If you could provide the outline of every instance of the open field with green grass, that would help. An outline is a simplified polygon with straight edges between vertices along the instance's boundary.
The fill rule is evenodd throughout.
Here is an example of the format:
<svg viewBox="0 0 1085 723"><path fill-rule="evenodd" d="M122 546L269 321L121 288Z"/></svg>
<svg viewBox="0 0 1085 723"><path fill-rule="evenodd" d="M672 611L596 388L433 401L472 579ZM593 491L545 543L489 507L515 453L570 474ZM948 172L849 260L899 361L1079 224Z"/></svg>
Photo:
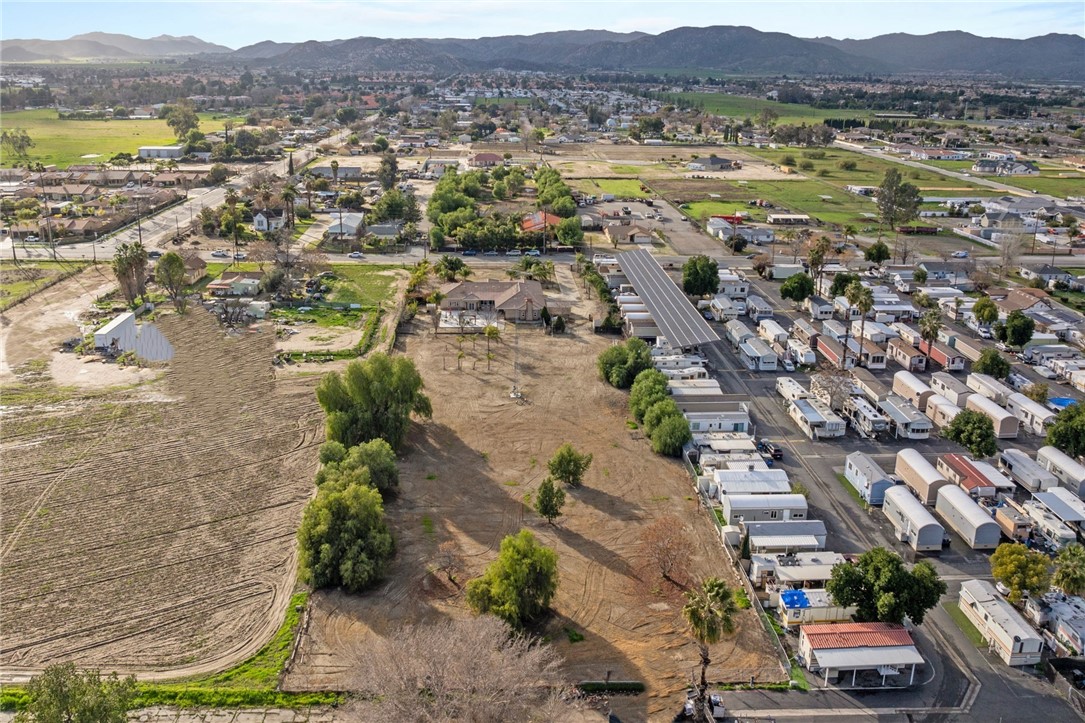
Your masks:
<svg viewBox="0 0 1085 723"><path fill-rule="evenodd" d="M1085 196L1085 175L1081 174L1072 175L1068 174L1064 177L1043 174L1039 176L1001 177L991 179L1003 183L1030 191L1034 190L1040 193L1063 198L1070 196Z"/></svg>
<svg viewBox="0 0 1085 723"><path fill-rule="evenodd" d="M827 223L874 226L878 223L876 219L863 217L863 213L877 214L877 208L869 198L848 193L820 181L797 178L796 180L778 181L750 181L741 186L729 183L721 183L719 188L713 191L721 198L691 202L688 211L690 216L699 220L704 215L734 214L737 210L750 213L754 221L764 222L768 213L803 213ZM776 205L773 209L747 206L747 201L752 199L764 199ZM832 196L824 201L820 196Z"/></svg>
<svg viewBox="0 0 1085 723"><path fill-rule="evenodd" d="M770 108L780 115L776 123L781 125L788 124L798 125L804 122L808 124L820 123L826 118L868 118L872 115L870 111L854 110L819 109L804 105L784 103L763 99L717 93L706 93L684 92L671 95L699 104L703 104L704 111L741 120L748 117L754 120L763 108Z"/></svg>
<svg viewBox="0 0 1085 723"><path fill-rule="evenodd" d="M175 135L164 120L60 120L53 109L7 112L3 114L3 126L8 129L19 128L25 129L35 144L29 151L30 161L65 168L71 164L104 162L117 153L126 152L135 155L140 145L168 145L175 142ZM225 120L231 119L218 114L201 113L200 131L207 132L223 130ZM2 166L16 165L14 159L5 157Z"/></svg>
<svg viewBox="0 0 1085 723"><path fill-rule="evenodd" d="M88 266L90 262L80 262L42 260L44 261L22 261L17 265L10 261L0 262L0 311L4 310L33 293L50 285L65 276L76 272Z"/></svg>
<svg viewBox="0 0 1085 723"><path fill-rule="evenodd" d="M394 265L360 264L332 264L331 271L338 277L328 283L332 287L330 302L344 304L359 304L366 309L388 301L395 283L395 276L388 270L402 268Z"/></svg>
<svg viewBox="0 0 1085 723"><path fill-rule="evenodd" d="M570 185L576 189L590 195L612 194L617 198L648 198L651 194L642 190L640 181L633 179L578 179L570 181Z"/></svg>

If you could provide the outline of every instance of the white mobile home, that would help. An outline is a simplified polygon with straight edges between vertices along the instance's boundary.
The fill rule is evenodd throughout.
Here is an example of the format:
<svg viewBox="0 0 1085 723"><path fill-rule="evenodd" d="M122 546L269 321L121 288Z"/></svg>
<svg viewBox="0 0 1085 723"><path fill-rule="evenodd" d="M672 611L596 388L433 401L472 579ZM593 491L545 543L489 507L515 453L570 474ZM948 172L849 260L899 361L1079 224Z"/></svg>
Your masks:
<svg viewBox="0 0 1085 723"><path fill-rule="evenodd" d="M1049 505L1051 501L1041 501L1039 496L1018 505L1019 509L1031 520L1034 534L1037 534L1058 550L1076 541L1077 537L1075 532L1063 520L1060 516L1054 513ZM1037 495L1045 495L1049 493L1037 493ZM1056 502L1053 506L1059 507Z"/></svg>
<svg viewBox="0 0 1085 723"><path fill-rule="evenodd" d="M899 451L896 456L895 474L911 489L922 504L929 506L934 504L940 489L950 484L941 473L916 450L911 448L907 448Z"/></svg>
<svg viewBox="0 0 1085 723"><path fill-rule="evenodd" d="M870 371L860 368L853 368L850 371L855 386L864 396L872 404L876 405L888 398L891 393L890 389L875 377Z"/></svg>
<svg viewBox="0 0 1085 723"><path fill-rule="evenodd" d="M789 415L799 426L802 431L812 440L840 437L844 435L846 430L846 423L826 405L816 399L797 399L791 401L789 405Z"/></svg>
<svg viewBox="0 0 1085 723"><path fill-rule="evenodd" d="M776 605L779 591L789 589L803 589L823 587L831 579L832 569L835 565L846 563L847 559L841 553L824 551L796 552L787 554L751 555L750 568L750 578L754 585L770 591L769 600L771 607Z"/></svg>
<svg viewBox="0 0 1085 723"><path fill-rule="evenodd" d="M969 580L962 583L959 604L961 609L996 653L1010 666L1034 665L1042 661L1044 643L1042 638L1008 602L1001 597L990 583L982 580Z"/></svg>
<svg viewBox="0 0 1085 723"><path fill-rule="evenodd" d="M718 494L721 504L725 496L744 495L775 495L791 493L791 487L786 470L740 470L718 469L713 472L713 482Z"/></svg>
<svg viewBox="0 0 1085 723"><path fill-rule="evenodd" d="M796 379L789 377L779 377L776 382L776 391L786 400L790 402L799 399L807 399L810 395L808 391Z"/></svg>
<svg viewBox="0 0 1085 723"><path fill-rule="evenodd" d="M996 438L1001 439L1016 439L1019 433L1020 420L1015 416L993 401L979 394L972 394L966 401L966 409L978 412L991 419L993 424Z"/></svg>
<svg viewBox="0 0 1085 723"><path fill-rule="evenodd" d="M750 419L747 402L727 402L735 408L730 410L722 408L715 411L697 412L685 412L684 414L690 425L690 429L693 433L716 432L724 432L747 433L750 428Z"/></svg>
<svg viewBox="0 0 1085 723"><path fill-rule="evenodd" d="M1015 392L1008 397L1005 404L1006 410L1016 416L1027 431L1037 435L1042 435L1046 433L1046 427L1054 421L1056 414L1043 405L1027 397L1023 394Z"/></svg>
<svg viewBox="0 0 1085 723"><path fill-rule="evenodd" d="M986 513L962 488L952 485L940 488L935 505L935 509L948 526L958 534L972 549L978 550L995 549L1001 541L1001 530L990 514Z"/></svg>
<svg viewBox="0 0 1085 723"><path fill-rule="evenodd" d="M736 349L745 341L754 337L756 335L741 321L735 319L725 323L724 327L726 336L734 349Z"/></svg>
<svg viewBox="0 0 1085 723"><path fill-rule="evenodd" d="M955 406L963 408L967 397L975 392L959 379L945 372L937 372L931 375L930 387L937 394L942 396Z"/></svg>
<svg viewBox="0 0 1085 723"><path fill-rule="evenodd" d="M833 313L833 304L817 296L809 296L805 302L805 306L812 320L821 321L832 319Z"/></svg>
<svg viewBox="0 0 1085 723"><path fill-rule="evenodd" d="M805 496L797 494L745 494L746 495L725 495L721 500L723 522L725 526L747 522L802 519L806 518L808 508Z"/></svg>
<svg viewBox="0 0 1085 723"><path fill-rule="evenodd" d="M971 373L966 378L966 384L968 388L999 405L1004 405L1010 395L1014 393L1013 389L990 376L985 374Z"/></svg>
<svg viewBox="0 0 1085 723"><path fill-rule="evenodd" d="M863 338L874 343L879 345L886 344L890 337L888 333L889 327L883 324L875 322L868 322L864 325L861 319L851 323L851 334L855 339ZM899 336L894 333L893 336Z"/></svg>
<svg viewBox="0 0 1085 723"><path fill-rule="evenodd" d="M1039 465L1053 474L1059 480L1059 484L1080 497L1085 493L1085 466L1053 446L1045 446L1038 451L1036 460Z"/></svg>
<svg viewBox="0 0 1085 723"><path fill-rule="evenodd" d="M943 428L949 425L952 421L962 410L945 397L937 394L928 398L925 414L937 428Z"/></svg>
<svg viewBox="0 0 1085 723"><path fill-rule="evenodd" d="M883 504L886 491L896 484L870 456L862 452L853 452L846 457L844 475L848 482L859 492L861 496L869 505L876 506Z"/></svg>
<svg viewBox="0 0 1085 723"><path fill-rule="evenodd" d="M755 295L750 295L747 299L747 315L754 321L759 321L772 318L774 314L773 308L767 301L760 297Z"/></svg>
<svg viewBox="0 0 1085 723"><path fill-rule="evenodd" d="M889 429L889 420L878 411L863 397L851 396L844 400L842 413L857 431L866 438L885 432Z"/></svg>
<svg viewBox="0 0 1085 723"><path fill-rule="evenodd" d="M709 312L715 321L725 322L737 319L739 314L737 308L728 297L722 295L718 295L710 301Z"/></svg>
<svg viewBox="0 0 1085 723"><path fill-rule="evenodd" d="M725 271L722 270L718 272L719 283L718 293L731 299L746 299L748 295L750 287L749 282L743 274L729 270Z"/></svg>
<svg viewBox="0 0 1085 723"><path fill-rule="evenodd" d="M912 345L900 338L890 338L887 345L887 356L906 370L912 372L926 371L926 356Z"/></svg>
<svg viewBox="0 0 1085 723"><path fill-rule="evenodd" d="M897 540L908 544L917 552L932 552L941 550L944 536L944 529L935 518L912 494L906 487L897 485L886 489L882 509L883 513L893 526Z"/></svg>
<svg viewBox="0 0 1085 723"><path fill-rule="evenodd" d="M953 348L966 357L969 361L974 362L978 360L986 348L990 348L990 345L983 343L978 340L972 339L965 337L959 336L954 339Z"/></svg>
<svg viewBox="0 0 1085 723"><path fill-rule="evenodd" d="M906 400L894 394L890 394L887 398L878 403L878 409L889 419L889 428L894 437L900 439L919 440L928 439L933 428L931 420L924 416L916 407Z"/></svg>
<svg viewBox="0 0 1085 723"><path fill-rule="evenodd" d="M920 331L914 327L902 322L896 322L889 325L896 330L903 342L917 348L922 338Z"/></svg>
<svg viewBox="0 0 1085 723"><path fill-rule="evenodd" d="M859 319L861 317L861 313L857 307L852 306L845 296L838 296L833 299L834 312L846 323Z"/></svg>
<svg viewBox="0 0 1085 723"><path fill-rule="evenodd" d="M859 365L869 369L881 370L887 368L887 358L886 351L879 345L865 339L857 339L853 338L848 341L849 350L859 359Z"/></svg>
<svg viewBox="0 0 1085 723"><path fill-rule="evenodd" d="M1031 492L1044 491L1056 486L1059 480L1053 473L1035 461L1024 452L1017 449L1005 449L1000 452L998 460L998 467L1003 471L1015 482Z"/></svg>
<svg viewBox="0 0 1085 723"><path fill-rule="evenodd" d="M739 346L739 356L746 368L752 371L776 371L779 360L778 356L762 339L752 338L742 342Z"/></svg>
<svg viewBox="0 0 1085 723"><path fill-rule="evenodd" d="M815 364L817 360L816 354L811 349L808 344L797 339L793 338L788 338L786 350L791 359L797 364L809 366Z"/></svg>
<svg viewBox="0 0 1085 723"><path fill-rule="evenodd" d="M782 553L824 550L827 538L827 529L823 522L816 520L790 520L786 521L752 522L744 523L743 530L749 539L750 552L755 554Z"/></svg>
<svg viewBox="0 0 1085 723"><path fill-rule="evenodd" d="M772 319L764 319L758 323L758 334L765 342L770 344L777 343L784 344L788 339L788 334L780 324Z"/></svg>
<svg viewBox="0 0 1085 723"><path fill-rule="evenodd" d="M850 336L848 328L845 324L835 320L830 319L821 323L821 333L836 342L842 343L844 338Z"/></svg>
<svg viewBox="0 0 1085 723"><path fill-rule="evenodd" d="M910 402L921 412L925 410L927 399L935 393L929 386L909 371L902 370L894 374L893 392Z"/></svg>

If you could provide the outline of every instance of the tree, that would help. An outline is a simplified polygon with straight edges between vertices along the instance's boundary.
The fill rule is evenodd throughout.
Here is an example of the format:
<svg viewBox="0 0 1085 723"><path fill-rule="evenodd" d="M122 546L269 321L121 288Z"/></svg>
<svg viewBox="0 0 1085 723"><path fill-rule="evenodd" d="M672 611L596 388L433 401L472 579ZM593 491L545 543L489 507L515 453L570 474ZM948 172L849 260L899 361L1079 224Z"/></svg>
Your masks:
<svg viewBox="0 0 1085 723"><path fill-rule="evenodd" d="M1079 596L1085 593L1085 547L1078 543L1071 543L1062 549L1058 554L1055 560L1055 570L1052 580L1052 584L1062 590L1065 594Z"/></svg>
<svg viewBox="0 0 1085 723"><path fill-rule="evenodd" d="M368 485L380 492L383 498L387 498L397 490L399 480L397 463L395 453L391 446L383 439L375 439L356 445L348 450L337 442L326 442L321 448L321 460L328 459L317 473L316 482L318 486L347 481ZM339 449L343 449L343 455L339 457ZM339 445L338 449L329 445Z"/></svg>
<svg viewBox="0 0 1085 723"><path fill-rule="evenodd" d="M917 285L922 285L926 283L928 278L927 272L925 268L916 268L913 273L913 282Z"/></svg>
<svg viewBox="0 0 1085 723"><path fill-rule="evenodd" d="M993 578L1007 587L1009 591L1007 597L1011 602L1018 603L1026 592L1032 595L1041 595L1049 589L1051 582L1051 574L1048 557L1044 553L1027 548L1023 543L1000 543L991 557L991 568Z"/></svg>
<svg viewBox="0 0 1085 723"><path fill-rule="evenodd" d="M476 617L416 626L400 626L386 635L369 635L352 645L348 652L350 678L346 687L365 699L365 713L354 714L354 720L417 721L469 720L473 721L564 720L568 710L553 692L562 685L561 660L554 647L519 634L493 615Z"/></svg>
<svg viewBox="0 0 1085 723"><path fill-rule="evenodd" d="M185 310L187 301L185 295L185 279L186 271L184 259L177 253L172 251L163 255L158 261L155 268L155 279L157 284L164 289L171 300L177 312L183 314Z"/></svg>
<svg viewBox="0 0 1085 723"><path fill-rule="evenodd" d="M570 487L579 487L582 483L584 474L590 467L593 458L592 454L581 454L577 452L571 443L564 443L557 450L548 462L548 470L554 478Z"/></svg>
<svg viewBox="0 0 1085 723"><path fill-rule="evenodd" d="M652 568L657 571L663 579L676 584L686 575L691 557L689 541L682 532L683 522L672 514L658 519L642 531L639 540L639 548L641 554Z"/></svg>
<svg viewBox="0 0 1085 723"><path fill-rule="evenodd" d="M634 419L639 423L643 422L644 415L653 404L668 398L668 376L655 369L646 369L638 374L630 390L629 407Z"/></svg>
<svg viewBox="0 0 1085 723"><path fill-rule="evenodd" d="M104 679L97 670L78 671L74 663L53 664L30 680L26 688L28 702L26 708L14 718L17 723L126 723L127 712L137 692L133 675L120 680L115 673Z"/></svg>
<svg viewBox="0 0 1085 723"><path fill-rule="evenodd" d="M911 184L903 182L900 171L895 168L890 168L886 172L882 182L877 191L876 200L882 222L896 233L898 227L917 217L921 197L918 188Z"/></svg>
<svg viewBox="0 0 1085 723"><path fill-rule="evenodd" d="M229 171L228 167L221 163L216 163L211 166L206 177L209 184L213 185L217 185L225 181L229 176Z"/></svg>
<svg viewBox="0 0 1085 723"><path fill-rule="evenodd" d="M1049 397L1049 387L1046 383L1036 382L1025 388L1022 393L1030 399L1038 403L1046 405Z"/></svg>
<svg viewBox="0 0 1085 723"><path fill-rule="evenodd" d="M454 281L458 276L465 279L470 275L470 269L464 260L457 256L445 255L433 266L433 270L436 275L448 281Z"/></svg>
<svg viewBox="0 0 1085 723"><path fill-rule="evenodd" d="M860 314L860 345L865 337L865 327L867 316L872 310L874 305L873 291L870 287L863 285L860 281L855 280L846 287L844 294L850 305L858 310ZM861 363L862 357L860 350L859 359Z"/></svg>
<svg viewBox="0 0 1085 723"><path fill-rule="evenodd" d="M29 150L36 145L24 128L16 128L0 130L0 149L4 150L4 155L13 161L25 163L29 158Z"/></svg>
<svg viewBox="0 0 1085 723"><path fill-rule="evenodd" d="M146 289L146 268L148 257L146 249L140 241L122 243L117 247L111 265L128 305L134 304L137 299L145 295Z"/></svg>
<svg viewBox="0 0 1085 723"><path fill-rule="evenodd" d="M624 345L618 344L610 347L601 353L597 361L597 367L602 378L616 388L622 389L629 388L639 373L644 370L652 367L650 347L642 340L634 338L627 341Z"/></svg>
<svg viewBox="0 0 1085 723"><path fill-rule="evenodd" d="M1046 444L1055 447L1071 457L1085 456L1085 404L1071 404L1059 412L1048 429Z"/></svg>
<svg viewBox="0 0 1085 723"><path fill-rule="evenodd" d="M194 109L190 105L182 104L183 105L168 106L168 110L164 117L165 117L167 124L173 131L178 139L183 139L188 135L190 131L198 129L200 120ZM163 117L160 113L160 118Z"/></svg>
<svg viewBox="0 0 1085 723"><path fill-rule="evenodd" d="M718 272L718 265L716 261L700 254L687 260L683 266L683 291L689 296L700 296L717 293L719 281Z"/></svg>
<svg viewBox="0 0 1085 723"><path fill-rule="evenodd" d="M841 296L845 296L847 288L852 284L860 281L860 277L856 274L843 272L835 274L829 291L829 297L834 298Z"/></svg>
<svg viewBox="0 0 1085 723"><path fill-rule="evenodd" d="M584 235L580 220L579 218L574 217L565 219L558 224L556 231L558 242L564 245L580 245L583 241Z"/></svg>
<svg viewBox="0 0 1085 723"><path fill-rule="evenodd" d="M565 490L555 485L552 477L547 476L540 485L535 496L535 509L538 514L543 517L552 525L554 519L560 515L565 501Z"/></svg>
<svg viewBox="0 0 1085 723"><path fill-rule="evenodd" d="M707 668L711 661L709 647L719 642L723 635L734 633L734 617L737 612L737 605L732 591L723 580L714 577L704 580L701 586L686 593L687 600L682 611L688 630L698 645L701 659L701 673L694 712L698 720L704 720L707 688Z"/></svg>
<svg viewBox="0 0 1085 723"><path fill-rule="evenodd" d="M673 398L668 397L653 404L645 413L643 417L643 428L646 435L650 438L655 429L667 419L673 417L683 417L682 413Z"/></svg>
<svg viewBox="0 0 1085 723"><path fill-rule="evenodd" d="M377 136L374 141L372 147L375 152L382 153L389 148L389 141L385 137L381 136Z"/></svg>
<svg viewBox="0 0 1085 723"><path fill-rule="evenodd" d="M482 576L470 581L467 586L466 597L468 603L475 612L481 614L489 613L503 620L514 628L520 629L526 623L537 619L548 607L556 592L558 583L557 556L553 550L538 544L533 534L526 529L514 535L506 536L501 542L499 555L486 569Z"/></svg>
<svg viewBox="0 0 1085 723"><path fill-rule="evenodd" d="M989 326L998 320L999 316L999 310L997 306L990 297L985 296L976 300L972 312L977 322L980 324Z"/></svg>
<svg viewBox="0 0 1085 723"><path fill-rule="evenodd" d="M657 454L674 457L680 456L682 449L692 438L688 420L683 416L671 416L666 418L654 427L650 437L652 450Z"/></svg>
<svg viewBox="0 0 1085 723"><path fill-rule="evenodd" d="M1023 348L1032 338L1035 328L1035 321L1019 310L1010 311L1004 324L999 326L996 335L1002 341L1012 347Z"/></svg>
<svg viewBox="0 0 1085 723"><path fill-rule="evenodd" d="M396 155L391 152L386 152L382 154L380 164L377 173L377 180L385 191L389 190L395 187L398 173L398 165Z"/></svg>
<svg viewBox="0 0 1085 723"><path fill-rule="evenodd" d="M997 349L989 348L983 351L978 360L972 364L972 372L991 376L997 379L1003 379L1011 372L1011 365Z"/></svg>
<svg viewBox="0 0 1085 723"><path fill-rule="evenodd" d="M938 309L930 309L923 314L919 321L919 328L922 339L926 341L928 345L926 351L927 366L930 367L930 353L933 343L937 341L938 335L943 326L940 313Z"/></svg>
<svg viewBox="0 0 1085 723"><path fill-rule="evenodd" d="M302 578L316 588L341 587L352 593L361 592L381 580L394 550L394 542L385 522L381 496L376 490L366 485L349 482L330 482L319 487L317 495L305 509L299 533L299 567Z"/></svg>
<svg viewBox="0 0 1085 723"><path fill-rule="evenodd" d="M966 409L958 413L950 423L942 431L942 436L947 439L963 446L975 457L982 458L993 456L997 451L997 441L992 420L987 416L975 411Z"/></svg>
<svg viewBox="0 0 1085 723"><path fill-rule="evenodd" d="M781 284L780 291L781 297L800 303L810 296L814 294L814 281L807 273L797 273L789 277Z"/></svg>
<svg viewBox="0 0 1085 723"><path fill-rule="evenodd" d="M857 606L856 620L860 622L883 622L901 624L906 617L916 625L921 625L926 613L937 604L947 588L931 564L925 560L916 563L911 571L906 568L900 556L882 547L876 547L860 555L856 563L845 562L835 565L826 588L837 606Z"/></svg>
<svg viewBox="0 0 1085 723"><path fill-rule="evenodd" d="M887 244L883 240L879 239L864 251L864 258L869 262L879 264L883 263L891 258L891 253Z"/></svg>
<svg viewBox="0 0 1085 723"><path fill-rule="evenodd" d="M318 401L327 414L326 425L326 439L338 441L348 448L376 438L384 439L395 449L399 448L404 440L411 414L428 419L433 415L429 398L422 392L423 381L412 360L401 356L391 357L382 353L375 353L363 361L352 361L342 373L330 372L321 379L316 391Z"/></svg>

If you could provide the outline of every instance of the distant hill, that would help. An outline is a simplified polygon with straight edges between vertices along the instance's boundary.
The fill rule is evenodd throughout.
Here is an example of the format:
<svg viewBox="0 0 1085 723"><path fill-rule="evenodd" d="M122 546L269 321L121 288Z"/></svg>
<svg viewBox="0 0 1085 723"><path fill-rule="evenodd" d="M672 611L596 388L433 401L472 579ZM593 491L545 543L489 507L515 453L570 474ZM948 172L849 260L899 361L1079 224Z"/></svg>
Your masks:
<svg viewBox="0 0 1085 723"><path fill-rule="evenodd" d="M95 32L75 36L65 40L14 39L0 41L0 56L6 62L25 62L44 59L65 60L84 60L149 59L233 52L230 48L206 42L192 36L178 37L163 35L148 39L141 39L125 35Z"/></svg>
<svg viewBox="0 0 1085 723"><path fill-rule="evenodd" d="M887 63L897 68L899 72L912 71L982 75L992 74L1014 78L1038 78L1060 80L1085 80L1085 37L1066 34L1051 34L1022 40L980 37L966 32L951 31L919 36L901 33L885 35L865 40L838 40L830 38L815 38L814 41L839 49L851 55Z"/></svg>

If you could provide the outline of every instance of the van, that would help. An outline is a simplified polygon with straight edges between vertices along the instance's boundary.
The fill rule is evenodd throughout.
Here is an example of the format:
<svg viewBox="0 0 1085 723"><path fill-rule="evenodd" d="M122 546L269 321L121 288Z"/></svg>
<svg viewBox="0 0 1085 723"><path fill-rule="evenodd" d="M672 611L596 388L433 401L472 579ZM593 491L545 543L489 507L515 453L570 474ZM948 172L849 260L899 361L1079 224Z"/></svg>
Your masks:
<svg viewBox="0 0 1085 723"><path fill-rule="evenodd" d="M1021 392L1028 387L1032 385L1028 378L1020 374L1012 373L1008 375L1006 381L1007 385L1014 389L1016 391Z"/></svg>

